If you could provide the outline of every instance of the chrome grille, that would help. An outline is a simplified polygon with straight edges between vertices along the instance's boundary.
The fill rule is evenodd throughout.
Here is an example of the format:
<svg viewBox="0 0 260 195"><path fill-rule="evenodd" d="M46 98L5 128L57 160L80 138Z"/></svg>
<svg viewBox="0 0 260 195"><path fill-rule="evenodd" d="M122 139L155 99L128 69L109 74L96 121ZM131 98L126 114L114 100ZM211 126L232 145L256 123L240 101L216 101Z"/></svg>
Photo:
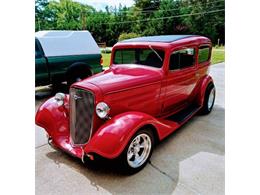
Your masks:
<svg viewBox="0 0 260 195"><path fill-rule="evenodd" d="M91 136L93 123L94 107L94 96L92 92L77 88L71 88L70 91L70 134L73 144L86 144Z"/></svg>

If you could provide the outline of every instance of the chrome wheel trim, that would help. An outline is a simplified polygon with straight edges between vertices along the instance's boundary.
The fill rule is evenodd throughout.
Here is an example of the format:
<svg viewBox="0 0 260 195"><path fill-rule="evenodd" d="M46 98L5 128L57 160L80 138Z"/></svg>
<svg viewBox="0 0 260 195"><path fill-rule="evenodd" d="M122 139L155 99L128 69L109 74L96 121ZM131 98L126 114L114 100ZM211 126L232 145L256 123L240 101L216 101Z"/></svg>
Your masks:
<svg viewBox="0 0 260 195"><path fill-rule="evenodd" d="M215 97L215 88L212 88L209 95L208 102L208 110L211 110L212 109Z"/></svg>
<svg viewBox="0 0 260 195"><path fill-rule="evenodd" d="M148 135L143 133L136 136L132 141L128 148L127 153L127 161L129 166L133 168L137 168L143 165L146 161L151 151L152 145L151 139Z"/></svg>

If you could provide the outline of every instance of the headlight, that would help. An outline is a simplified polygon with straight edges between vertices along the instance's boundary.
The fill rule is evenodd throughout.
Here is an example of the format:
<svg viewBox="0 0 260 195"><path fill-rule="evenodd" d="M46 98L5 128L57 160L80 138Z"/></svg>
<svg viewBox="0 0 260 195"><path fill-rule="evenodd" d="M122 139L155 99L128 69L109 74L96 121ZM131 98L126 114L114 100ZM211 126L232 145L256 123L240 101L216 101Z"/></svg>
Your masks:
<svg viewBox="0 0 260 195"><path fill-rule="evenodd" d="M65 94L63 93L56 93L55 97L54 98L59 106L62 106L64 104Z"/></svg>
<svg viewBox="0 0 260 195"><path fill-rule="evenodd" d="M110 110L109 106L104 102L101 102L97 104L96 109L96 114L102 119L107 118L109 114Z"/></svg>

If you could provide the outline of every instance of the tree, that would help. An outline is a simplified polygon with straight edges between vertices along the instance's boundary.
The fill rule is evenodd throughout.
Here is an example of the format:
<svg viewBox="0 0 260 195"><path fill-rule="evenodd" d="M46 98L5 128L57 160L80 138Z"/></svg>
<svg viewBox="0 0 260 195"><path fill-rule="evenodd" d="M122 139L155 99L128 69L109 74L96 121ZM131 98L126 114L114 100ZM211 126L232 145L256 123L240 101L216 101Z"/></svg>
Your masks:
<svg viewBox="0 0 260 195"><path fill-rule="evenodd" d="M36 0L35 3L35 24L36 24L35 26L36 30L40 30L41 28L42 22L44 22L44 14L45 16L44 10L45 8L48 4L48 0Z"/></svg>
<svg viewBox="0 0 260 195"><path fill-rule="evenodd" d="M184 18L184 22L189 26L189 32L193 32L193 34L198 34L206 36L210 38L215 44L217 41L217 39L221 37L223 42L224 40L224 12L217 12L210 14L208 12L220 10L224 8L224 1L208 0L196 0L198 1L187 0L185 5L184 7L190 6L191 10L192 11L188 12L183 8L185 14L186 13L190 13L194 14L199 13L203 13L205 14L193 15Z"/></svg>
<svg viewBox="0 0 260 195"><path fill-rule="evenodd" d="M204 35L210 38L215 44L219 38L222 44L224 42L225 37L224 30L225 16L223 11L224 7L224 0L167 0L134 0L135 4L131 7L127 7L120 5L117 7L106 7L105 11L96 11L93 7L70 0L62 0L58 1L54 0L36 0L35 5L35 30L48 30L52 29L63 30L80 30L85 29L90 31L97 42L106 42L110 47L117 42L120 35L124 34L134 33L141 36L154 35L177 34L195 34Z"/></svg>
<svg viewBox="0 0 260 195"><path fill-rule="evenodd" d="M139 8L143 11L153 10L157 10L160 4L160 0L134 0L135 2L135 6Z"/></svg>
<svg viewBox="0 0 260 195"><path fill-rule="evenodd" d="M71 0L60 0L60 2L55 1L51 1L47 2L47 0L36 0L35 8L36 12L35 11L36 27L36 31L41 29L46 30L50 29L65 30L76 30L85 29L86 27L86 17L96 10L93 7L76 2L74 2ZM41 28L36 24L40 24Z"/></svg>
<svg viewBox="0 0 260 195"><path fill-rule="evenodd" d="M145 32L144 34L146 35L161 34L181 34L185 33L187 29L186 24L183 23L181 18L175 18L171 16L176 16L181 15L181 8L182 6L181 1L177 0L165 0L163 1L162 1L159 7L158 11L154 12L154 14L152 20L148 23L148 27Z"/></svg>
<svg viewBox="0 0 260 195"><path fill-rule="evenodd" d="M118 41L121 41L127 39L135 38L141 36L139 34L133 33L124 33L120 34L120 35L118 39Z"/></svg>

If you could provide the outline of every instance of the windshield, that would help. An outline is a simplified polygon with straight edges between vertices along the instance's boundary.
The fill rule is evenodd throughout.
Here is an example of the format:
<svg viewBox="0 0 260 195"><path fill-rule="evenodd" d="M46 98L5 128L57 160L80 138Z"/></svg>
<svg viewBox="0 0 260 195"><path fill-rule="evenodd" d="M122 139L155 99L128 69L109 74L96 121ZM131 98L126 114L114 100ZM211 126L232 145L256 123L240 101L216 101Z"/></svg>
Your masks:
<svg viewBox="0 0 260 195"><path fill-rule="evenodd" d="M163 64L164 56L164 51L162 50L146 48L142 49L143 48L134 48L132 49L117 49L114 54L114 64L135 64L144 65L157 68L161 68Z"/></svg>

